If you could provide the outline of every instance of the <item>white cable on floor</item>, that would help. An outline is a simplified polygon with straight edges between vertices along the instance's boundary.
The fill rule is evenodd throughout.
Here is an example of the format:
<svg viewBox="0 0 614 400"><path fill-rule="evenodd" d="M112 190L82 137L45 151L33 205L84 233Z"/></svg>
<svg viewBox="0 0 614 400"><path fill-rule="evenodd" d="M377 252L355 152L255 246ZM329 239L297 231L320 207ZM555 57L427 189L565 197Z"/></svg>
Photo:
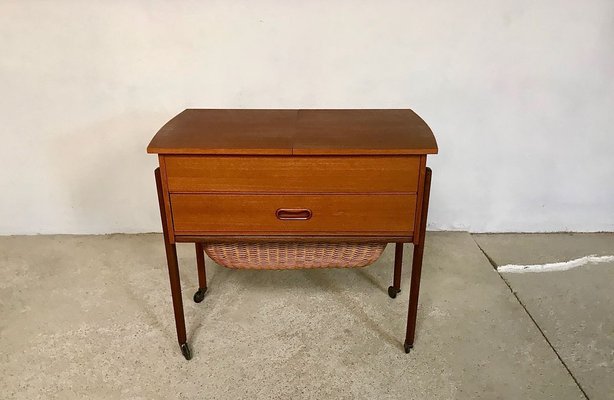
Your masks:
<svg viewBox="0 0 614 400"><path fill-rule="evenodd" d="M614 262L614 255L601 256L590 255L564 262L530 265L518 265L510 264L501 266L497 268L497 272L508 273L540 272L564 271L579 267L584 265L591 264Z"/></svg>

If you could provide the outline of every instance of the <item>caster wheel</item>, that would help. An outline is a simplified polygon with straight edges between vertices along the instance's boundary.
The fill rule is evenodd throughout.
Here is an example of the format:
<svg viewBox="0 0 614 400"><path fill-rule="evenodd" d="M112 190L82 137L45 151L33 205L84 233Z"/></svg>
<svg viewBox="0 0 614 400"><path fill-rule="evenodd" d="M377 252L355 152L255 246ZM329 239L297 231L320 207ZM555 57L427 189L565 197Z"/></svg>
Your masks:
<svg viewBox="0 0 614 400"><path fill-rule="evenodd" d="M400 289L396 289L392 286L391 285L388 289L388 293L390 297L394 299L401 290Z"/></svg>
<svg viewBox="0 0 614 400"><path fill-rule="evenodd" d="M194 302L199 303L203 301L205 294L207 290L205 287L205 289L199 288L198 291L196 291L193 297Z"/></svg>
<svg viewBox="0 0 614 400"><path fill-rule="evenodd" d="M411 344L405 343L404 346L405 353L410 353L410 351L413 347L413 345Z"/></svg>
<svg viewBox="0 0 614 400"><path fill-rule="evenodd" d="M190 360L192 357L190 349L187 343L185 343L180 346L182 354L187 359L185 360Z"/></svg>

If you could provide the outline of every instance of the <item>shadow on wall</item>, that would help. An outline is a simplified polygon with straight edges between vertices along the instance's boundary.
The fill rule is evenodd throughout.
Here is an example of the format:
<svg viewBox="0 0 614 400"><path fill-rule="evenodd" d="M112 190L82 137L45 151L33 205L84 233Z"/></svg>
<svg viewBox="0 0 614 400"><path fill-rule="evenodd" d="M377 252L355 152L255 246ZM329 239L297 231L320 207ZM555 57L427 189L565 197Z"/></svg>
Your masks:
<svg viewBox="0 0 614 400"><path fill-rule="evenodd" d="M168 112L144 112L140 113L123 114L113 118L95 123L57 137L49 154L53 156L49 161L50 169L49 173L57 182L58 189L56 195L65 197L57 201L65 206L63 212L65 221L63 225L69 228L72 233L93 233L161 231L153 171L157 164L157 156L146 154L146 148L153 135L171 117Z"/></svg>

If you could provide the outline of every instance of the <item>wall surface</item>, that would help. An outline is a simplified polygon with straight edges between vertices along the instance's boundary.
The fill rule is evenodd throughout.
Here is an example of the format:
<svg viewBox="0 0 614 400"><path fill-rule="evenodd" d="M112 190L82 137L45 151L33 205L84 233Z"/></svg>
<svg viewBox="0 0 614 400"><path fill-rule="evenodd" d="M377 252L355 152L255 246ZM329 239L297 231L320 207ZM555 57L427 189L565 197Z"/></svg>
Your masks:
<svg viewBox="0 0 614 400"><path fill-rule="evenodd" d="M484 231L614 231L614 2L561 0L437 1L130 1L0 1L0 190L0 234L141 232L160 230L153 173L157 158L144 152L151 137L162 124L184 108L412 108L430 124L438 139L441 153L428 160L434 171L429 229Z"/></svg>

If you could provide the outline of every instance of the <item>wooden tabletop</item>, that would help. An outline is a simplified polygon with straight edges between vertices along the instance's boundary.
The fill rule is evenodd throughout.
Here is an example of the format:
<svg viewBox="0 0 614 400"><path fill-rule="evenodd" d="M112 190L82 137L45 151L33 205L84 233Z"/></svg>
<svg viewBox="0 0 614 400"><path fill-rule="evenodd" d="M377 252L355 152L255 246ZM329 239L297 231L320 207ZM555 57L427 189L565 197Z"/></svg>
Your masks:
<svg viewBox="0 0 614 400"><path fill-rule="evenodd" d="M433 133L425 122L410 109L301 110L203 109L186 109L163 126L154 137L147 148L148 153L171 154L207 154L298 155L431 154L437 153L437 145Z"/></svg>

